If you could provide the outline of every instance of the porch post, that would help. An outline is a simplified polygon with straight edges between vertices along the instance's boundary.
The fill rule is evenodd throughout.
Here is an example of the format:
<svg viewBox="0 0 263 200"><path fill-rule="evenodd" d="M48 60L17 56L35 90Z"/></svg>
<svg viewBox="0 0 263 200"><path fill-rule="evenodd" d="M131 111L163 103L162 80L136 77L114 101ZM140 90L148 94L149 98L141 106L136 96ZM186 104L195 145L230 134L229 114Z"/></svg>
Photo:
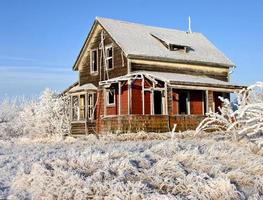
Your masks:
<svg viewBox="0 0 263 200"><path fill-rule="evenodd" d="M144 86L145 82L143 74L142 77L142 93L141 91L142 95L142 114L145 115L145 103L144 90Z"/></svg>
<svg viewBox="0 0 263 200"><path fill-rule="evenodd" d="M121 115L121 82L118 82L118 114Z"/></svg>
<svg viewBox="0 0 263 200"><path fill-rule="evenodd" d="M105 87L103 87L103 91L104 101L104 106L103 104L104 108L104 118L107 114L106 109L107 98L107 95Z"/></svg>
<svg viewBox="0 0 263 200"><path fill-rule="evenodd" d="M154 110L154 92L155 84L153 81L153 87L151 89L151 113L153 116L155 111Z"/></svg>
<svg viewBox="0 0 263 200"><path fill-rule="evenodd" d="M168 115L168 91L167 82L165 82L165 105L166 103L165 108L165 114Z"/></svg>
<svg viewBox="0 0 263 200"><path fill-rule="evenodd" d="M128 115L132 114L131 113L131 81L129 78L128 83Z"/></svg>

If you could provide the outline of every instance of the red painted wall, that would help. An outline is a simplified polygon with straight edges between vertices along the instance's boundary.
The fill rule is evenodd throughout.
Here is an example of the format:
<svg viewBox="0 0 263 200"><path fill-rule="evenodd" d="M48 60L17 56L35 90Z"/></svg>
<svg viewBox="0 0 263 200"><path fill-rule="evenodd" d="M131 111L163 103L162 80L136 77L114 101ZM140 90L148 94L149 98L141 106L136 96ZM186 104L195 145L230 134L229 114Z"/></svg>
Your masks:
<svg viewBox="0 0 263 200"><path fill-rule="evenodd" d="M121 91L121 114L128 114L128 86L127 82L122 86Z"/></svg>
<svg viewBox="0 0 263 200"><path fill-rule="evenodd" d="M142 114L142 96L141 89L142 91L141 83L142 85L142 80L135 80L132 84L132 112L130 113L135 114Z"/></svg>

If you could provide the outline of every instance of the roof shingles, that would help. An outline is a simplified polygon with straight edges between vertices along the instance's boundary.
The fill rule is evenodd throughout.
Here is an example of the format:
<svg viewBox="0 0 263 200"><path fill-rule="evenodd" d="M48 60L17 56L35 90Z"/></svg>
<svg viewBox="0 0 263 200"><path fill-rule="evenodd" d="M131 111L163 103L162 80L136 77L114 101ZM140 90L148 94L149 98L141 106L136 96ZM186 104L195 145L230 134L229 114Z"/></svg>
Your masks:
<svg viewBox="0 0 263 200"><path fill-rule="evenodd" d="M127 56L141 56L146 57L167 59L176 61L181 62L195 62L207 64L212 64L226 66L230 67L235 65L204 36L200 33L192 32L194 33L188 33L184 31L149 26L127 22L110 19L105 18L97 17L97 21L101 24L116 42L123 50ZM170 51L163 45L155 37L151 36L153 35L168 43L176 44L181 45L185 45L191 47L191 50L186 53L182 51Z"/></svg>

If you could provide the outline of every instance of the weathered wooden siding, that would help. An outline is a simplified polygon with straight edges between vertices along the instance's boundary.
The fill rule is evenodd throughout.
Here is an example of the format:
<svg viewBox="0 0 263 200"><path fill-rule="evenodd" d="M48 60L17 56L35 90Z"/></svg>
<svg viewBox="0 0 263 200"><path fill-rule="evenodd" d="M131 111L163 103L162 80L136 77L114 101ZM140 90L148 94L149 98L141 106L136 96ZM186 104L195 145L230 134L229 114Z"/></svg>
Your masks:
<svg viewBox="0 0 263 200"><path fill-rule="evenodd" d="M193 75L205 75L209 77L214 78L219 80L228 81L228 68L217 67L211 66L211 67L195 65L177 64L173 63L161 64L157 62L152 61L151 63L149 62L148 64L144 63L132 63L131 66L131 70L134 71L140 70L153 71L167 72L178 73Z"/></svg>
<svg viewBox="0 0 263 200"><path fill-rule="evenodd" d="M81 66L79 68L79 79L80 85L82 85L86 83L92 83L97 86L98 86L100 79L100 71L101 73L101 80L108 79L116 77L127 74L127 59L123 53L122 55L122 50L106 32L104 32L105 34L105 38L104 42L105 46L111 44L113 44L113 57L114 69L109 70L108 73L108 77L104 71L104 65L101 71L100 69L101 65L101 62L103 62L103 59L101 59L102 54L101 50L98 50L98 58L99 62L98 69L98 73L96 74L90 74L90 49L94 49L98 48L99 49L99 47L101 40L101 33L102 29L95 31L94 35L92 35L93 39L91 41L89 45L89 47L84 54Z"/></svg>

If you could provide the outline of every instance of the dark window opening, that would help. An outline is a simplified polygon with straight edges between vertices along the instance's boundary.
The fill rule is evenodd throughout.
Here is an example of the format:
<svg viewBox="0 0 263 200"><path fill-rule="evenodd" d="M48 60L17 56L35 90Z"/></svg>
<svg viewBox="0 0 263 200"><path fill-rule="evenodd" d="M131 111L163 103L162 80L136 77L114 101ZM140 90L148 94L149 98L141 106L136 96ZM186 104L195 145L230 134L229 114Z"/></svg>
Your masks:
<svg viewBox="0 0 263 200"><path fill-rule="evenodd" d="M106 55L107 65L107 69L112 69L113 67L113 48L111 47L107 47L106 50Z"/></svg>
<svg viewBox="0 0 263 200"><path fill-rule="evenodd" d="M108 99L107 97L108 103L107 101L108 105L115 105L115 91L116 90L112 89L108 91L108 96L107 94Z"/></svg>
<svg viewBox="0 0 263 200"><path fill-rule="evenodd" d="M188 51L188 47L187 46L172 44L171 45L170 43L169 48L171 51L175 51L182 50L186 52Z"/></svg>
<svg viewBox="0 0 263 200"><path fill-rule="evenodd" d="M187 104L188 100L188 92L184 91L181 91L178 93L179 97L179 106L178 104L179 110L179 114L188 114Z"/></svg>
<svg viewBox="0 0 263 200"><path fill-rule="evenodd" d="M160 91L154 91L154 114L162 114L162 92Z"/></svg>
<svg viewBox="0 0 263 200"><path fill-rule="evenodd" d="M91 53L91 73L98 72L98 60L97 57L98 59L98 54L97 50L92 50Z"/></svg>

